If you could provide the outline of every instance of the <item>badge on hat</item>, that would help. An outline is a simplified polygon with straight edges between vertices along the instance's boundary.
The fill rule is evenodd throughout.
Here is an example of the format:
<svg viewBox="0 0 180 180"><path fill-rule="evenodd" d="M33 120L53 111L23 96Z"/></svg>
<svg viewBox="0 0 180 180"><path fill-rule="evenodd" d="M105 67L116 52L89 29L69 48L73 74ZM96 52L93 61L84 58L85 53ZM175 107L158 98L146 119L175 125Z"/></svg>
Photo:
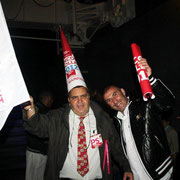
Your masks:
<svg viewBox="0 0 180 180"><path fill-rule="evenodd" d="M77 86L82 86L87 87L85 82L83 78L79 68L72 52L69 46L65 36L61 28L60 27L61 40L62 48L63 52L64 62L66 78L68 92L72 91L70 90Z"/></svg>

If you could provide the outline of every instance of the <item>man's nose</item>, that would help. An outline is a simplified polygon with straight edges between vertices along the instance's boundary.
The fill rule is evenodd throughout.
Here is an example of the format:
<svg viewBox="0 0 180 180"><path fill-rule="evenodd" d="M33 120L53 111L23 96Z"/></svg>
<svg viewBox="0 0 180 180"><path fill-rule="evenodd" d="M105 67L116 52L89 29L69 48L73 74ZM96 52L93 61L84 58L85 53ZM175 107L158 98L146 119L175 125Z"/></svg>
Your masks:
<svg viewBox="0 0 180 180"><path fill-rule="evenodd" d="M116 97L114 97L113 96L112 101L115 105L117 102L117 101Z"/></svg>
<svg viewBox="0 0 180 180"><path fill-rule="evenodd" d="M78 102L82 102L82 97L78 97Z"/></svg>

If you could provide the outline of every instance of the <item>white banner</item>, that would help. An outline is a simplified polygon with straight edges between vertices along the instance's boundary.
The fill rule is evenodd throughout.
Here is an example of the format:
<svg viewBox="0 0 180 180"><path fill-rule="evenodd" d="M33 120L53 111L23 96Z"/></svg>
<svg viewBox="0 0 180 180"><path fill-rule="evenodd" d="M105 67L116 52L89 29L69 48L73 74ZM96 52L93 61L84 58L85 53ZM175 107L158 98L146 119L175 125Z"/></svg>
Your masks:
<svg viewBox="0 0 180 180"><path fill-rule="evenodd" d="M29 101L29 94L26 87L25 83L20 70L16 57L9 33L4 15L2 7L0 2L0 130L1 130L9 114L13 108L13 107L23 103L24 102Z"/></svg>

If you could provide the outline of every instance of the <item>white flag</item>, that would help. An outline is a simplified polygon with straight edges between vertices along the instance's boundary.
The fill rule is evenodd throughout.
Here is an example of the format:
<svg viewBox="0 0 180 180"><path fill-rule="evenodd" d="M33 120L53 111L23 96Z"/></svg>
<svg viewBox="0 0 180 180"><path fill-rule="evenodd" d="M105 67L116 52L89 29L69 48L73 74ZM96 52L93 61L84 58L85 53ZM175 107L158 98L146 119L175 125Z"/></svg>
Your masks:
<svg viewBox="0 0 180 180"><path fill-rule="evenodd" d="M16 57L7 26L2 7L1 2L0 5L0 130L1 130L9 114L13 108L13 107L18 105L24 102L29 101L29 95L20 70Z"/></svg>

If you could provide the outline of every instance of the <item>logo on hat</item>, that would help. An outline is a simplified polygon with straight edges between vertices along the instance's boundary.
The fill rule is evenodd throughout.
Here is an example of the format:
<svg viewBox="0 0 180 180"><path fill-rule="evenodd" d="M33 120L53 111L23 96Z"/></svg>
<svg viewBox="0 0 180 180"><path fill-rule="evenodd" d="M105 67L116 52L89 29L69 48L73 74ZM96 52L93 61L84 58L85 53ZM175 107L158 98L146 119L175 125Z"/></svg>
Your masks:
<svg viewBox="0 0 180 180"><path fill-rule="evenodd" d="M85 82L83 78L79 68L70 48L63 32L60 27L61 41L62 47L64 59L64 63L65 69L66 79L68 92L72 91L70 90L77 86L82 86L87 87Z"/></svg>

